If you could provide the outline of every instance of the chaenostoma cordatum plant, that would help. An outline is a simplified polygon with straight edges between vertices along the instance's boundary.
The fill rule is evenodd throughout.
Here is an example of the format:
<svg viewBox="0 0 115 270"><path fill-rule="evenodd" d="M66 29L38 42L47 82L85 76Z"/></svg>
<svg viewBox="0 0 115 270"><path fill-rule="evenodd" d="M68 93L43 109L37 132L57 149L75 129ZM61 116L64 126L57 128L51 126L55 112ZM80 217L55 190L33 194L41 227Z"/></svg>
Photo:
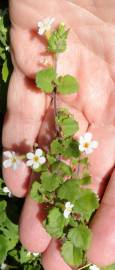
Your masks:
<svg viewBox="0 0 115 270"><path fill-rule="evenodd" d="M51 26L55 18L47 18L38 23L38 34L43 35L46 41L46 50L52 54L54 63L51 67L47 62L47 67L37 72L36 77L36 86L47 94L51 94L51 105L53 106L55 123L56 135L54 139L53 139L47 152L39 148L34 149L34 153L28 153L24 156L18 157L15 152L6 151L3 153L5 157L3 164L4 168L11 167L15 170L20 164L20 159L27 159L26 164L32 168L34 172L39 173L39 179L33 183L30 193L31 197L38 202L46 205L46 218L43 222L43 225L48 233L53 237L61 242L61 253L66 263L70 265L70 266L81 267L87 264L86 251L89 247L91 239L91 232L88 226L88 224L92 215L99 205L98 198L94 192L84 186L88 185L91 181L91 178L88 171L88 161L87 154L91 153L98 144L96 141L92 141L92 134L87 132L84 136L81 136L79 141L74 139L74 135L79 129L79 124L73 117L66 108L57 109L57 94L61 94L64 95L76 93L79 89L79 84L76 79L76 78L68 74L63 76L58 76L57 71L57 65L58 55L66 50L67 46L67 40L69 32L64 23L60 23L58 27L55 30L51 31ZM82 175L79 173L82 169Z"/></svg>
<svg viewBox="0 0 115 270"><path fill-rule="evenodd" d="M11 167L15 170L20 164L20 159L24 159L27 165L31 167L34 173L39 173L39 179L33 182L30 192L31 197L38 203L46 205L46 219L42 222L46 230L53 238L58 239L61 245L60 251L66 263L75 268L85 268L92 270L98 270L98 267L89 263L86 257L86 252L90 245L91 239L91 231L89 227L89 223L93 214L99 205L99 197L87 187L91 182L91 177L88 170L89 163L87 155L91 153L98 145L97 141L92 140L92 134L88 132L81 136L79 140L74 139L74 135L79 131L79 125L66 108L57 109L57 95L60 94L64 95L79 92L79 84L75 78L69 74L62 76L57 75L57 65L58 55L67 49L67 40L70 30L66 29L65 24L61 22L58 27L52 31L51 28L54 18L47 18L38 23L38 34L43 36L46 42L46 50L51 53L54 61L52 66L45 59L46 68L36 73L36 86L47 94L51 94L51 104L53 107L55 123L55 137L52 141L48 150L44 151L35 144L33 153L28 153L20 157L14 152L7 151L3 153L5 157L3 164L4 168ZM15 207L15 198L13 199L10 191L5 187L2 179L0 179L0 196L6 196L8 194L9 199L6 201L1 199L0 206L0 257L1 269L21 269L36 270L41 269L39 253L31 253L23 248L19 242L18 231L18 226L9 219L6 212L6 205L9 204L9 200L13 200L15 212L19 212L19 209ZM2 39L1 57L4 62L2 69L2 78L5 83L8 77L7 62L7 56L3 54L8 50L7 44L2 42L7 38L4 35L4 40ZM115 270L115 264L101 269L108 270ZM1 22L2 28L2 34L6 35L7 29L4 32L3 18ZM12 265L8 265L8 258L13 260Z"/></svg>

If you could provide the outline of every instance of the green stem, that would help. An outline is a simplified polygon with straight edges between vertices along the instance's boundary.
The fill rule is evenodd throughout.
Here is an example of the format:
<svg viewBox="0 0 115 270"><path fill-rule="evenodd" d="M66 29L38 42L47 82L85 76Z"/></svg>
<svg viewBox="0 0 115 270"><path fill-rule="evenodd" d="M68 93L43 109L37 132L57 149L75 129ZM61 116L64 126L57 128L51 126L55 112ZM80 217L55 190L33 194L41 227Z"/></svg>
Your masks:
<svg viewBox="0 0 115 270"><path fill-rule="evenodd" d="M78 165L76 171L77 178L79 176L80 168L80 158L78 161Z"/></svg>
<svg viewBox="0 0 115 270"><path fill-rule="evenodd" d="M53 99L54 113L55 121L56 133L57 137L60 137L60 129L56 121L57 113L57 90L56 86L54 86L53 95ZM57 62L58 54L55 54L54 57L54 64L55 70L57 73Z"/></svg>

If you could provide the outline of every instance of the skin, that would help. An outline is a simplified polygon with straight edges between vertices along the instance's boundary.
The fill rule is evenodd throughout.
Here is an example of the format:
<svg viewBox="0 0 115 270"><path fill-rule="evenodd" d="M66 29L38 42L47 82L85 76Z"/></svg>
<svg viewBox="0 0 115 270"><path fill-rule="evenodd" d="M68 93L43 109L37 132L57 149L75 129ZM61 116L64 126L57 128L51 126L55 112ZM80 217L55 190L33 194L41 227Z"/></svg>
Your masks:
<svg viewBox="0 0 115 270"><path fill-rule="evenodd" d="M68 50L58 57L57 70L59 74L70 74L78 78L80 85L80 89L79 93L69 96L58 96L57 99L58 106L68 107L80 124L80 129L79 134L76 134L76 138L88 131L92 132L94 139L99 141L99 148L94 151L89 157L90 163L90 172L93 179L90 187L102 198L100 206L93 219L90 225L93 233L91 246L87 254L89 261L97 265L102 266L115 262L115 232L114 228L115 218L115 199L114 195L115 177L114 165L115 159L115 97L115 52L114 48L115 40L115 15L114 17L115 4L115 0L83 0L65 1L51 0L46 1L40 0L27 0L23 1L9 0L9 6L11 22L11 52L14 69L9 85L7 104L7 112L4 120L3 135L3 145L5 150L13 150L20 154L30 151L32 151L34 143L38 142L40 147L46 148L54 134L54 120L53 113L50 103L50 96L43 93L35 87L34 81L35 73L43 67L42 61L45 56L51 64L53 60L51 56L45 52L45 45L43 39L39 37L36 30L37 22L46 17L51 16L56 17L54 28L60 21L64 21L67 26L71 29L68 40ZM20 238L23 245L29 250L33 252L43 252L43 256L42 263L45 270L55 270L60 269L67 270L71 270L70 266L66 265L61 256L59 250L59 243L52 241L50 237L43 228L41 223L45 216L45 212L43 207L32 201L28 193L31 181L35 179L29 170L22 161L22 166L14 172L10 169L3 169L3 173L5 181L12 193L18 197L26 196L25 202L20 219Z"/></svg>

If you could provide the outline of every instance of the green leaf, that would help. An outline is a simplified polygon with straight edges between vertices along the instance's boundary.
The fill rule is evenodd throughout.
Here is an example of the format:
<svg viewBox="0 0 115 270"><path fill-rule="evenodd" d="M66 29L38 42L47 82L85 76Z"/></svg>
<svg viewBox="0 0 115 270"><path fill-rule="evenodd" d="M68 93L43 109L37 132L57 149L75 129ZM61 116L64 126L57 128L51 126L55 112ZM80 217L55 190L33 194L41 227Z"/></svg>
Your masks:
<svg viewBox="0 0 115 270"><path fill-rule="evenodd" d="M80 159L80 163L84 165L88 166L89 161L87 156L86 158L85 156L85 158Z"/></svg>
<svg viewBox="0 0 115 270"><path fill-rule="evenodd" d="M64 182L60 188L59 188L57 193L57 197L62 200L66 200L74 203L75 202L77 197L79 196L79 191L80 193L79 187L76 181L74 180L69 180L65 182Z"/></svg>
<svg viewBox="0 0 115 270"><path fill-rule="evenodd" d="M3 263L6 258L7 254L7 243L5 237L2 235L0 235L0 263Z"/></svg>
<svg viewBox="0 0 115 270"><path fill-rule="evenodd" d="M56 158L55 158L51 155L47 154L47 158L49 165L51 165L55 163L56 162Z"/></svg>
<svg viewBox="0 0 115 270"><path fill-rule="evenodd" d="M44 193L44 189L43 188L39 182L35 181L34 183L33 181L32 187L30 193L31 198L36 201L40 203L44 202L42 194Z"/></svg>
<svg viewBox="0 0 115 270"><path fill-rule="evenodd" d="M27 264L25 265L24 266L24 270L43 270L42 266L40 264L34 265Z"/></svg>
<svg viewBox="0 0 115 270"><path fill-rule="evenodd" d="M79 181L81 185L86 185L91 183L91 176L87 174L83 176Z"/></svg>
<svg viewBox="0 0 115 270"><path fill-rule="evenodd" d="M60 110L58 113L57 119L56 119L59 126L62 132L62 136L65 138L73 136L79 129L79 127L78 122L74 120L73 116L68 113L68 112Z"/></svg>
<svg viewBox="0 0 115 270"><path fill-rule="evenodd" d="M77 266L77 267L81 265L82 263L83 257L83 253L81 249L80 248L76 248L72 243L71 241L66 241L63 245L61 251L61 253L66 263L72 266Z"/></svg>
<svg viewBox="0 0 115 270"><path fill-rule="evenodd" d="M68 119L64 119L61 128L62 126L62 129L63 137L66 138L73 136L79 129L79 127L78 122L77 122L73 119L69 117Z"/></svg>
<svg viewBox="0 0 115 270"><path fill-rule="evenodd" d="M70 138L66 138L68 139L63 140L62 153L65 158L73 158L71 157L77 158L79 157L81 153L80 153L79 149L79 145L78 141L75 140Z"/></svg>
<svg viewBox="0 0 115 270"><path fill-rule="evenodd" d="M59 77L58 81L59 79L58 88L58 92L64 95L65 94L71 94L77 92L79 89L79 85L77 81L73 76L69 75L67 75Z"/></svg>
<svg viewBox="0 0 115 270"><path fill-rule="evenodd" d="M5 201L1 201L0 204L0 232L2 232L4 239L5 237L5 242L7 246L7 251L13 249L17 243L18 241L18 226L15 224L7 217L6 212L6 205L7 205Z"/></svg>
<svg viewBox="0 0 115 270"><path fill-rule="evenodd" d="M4 82L6 82L9 74L9 72L7 64L7 60L5 60L4 64L3 62L2 73L2 78Z"/></svg>
<svg viewBox="0 0 115 270"><path fill-rule="evenodd" d="M64 177L65 176L71 176L72 172L71 167L64 162L63 162L59 160L60 161L55 162L51 167L52 171L59 175L60 176Z"/></svg>
<svg viewBox="0 0 115 270"><path fill-rule="evenodd" d="M36 86L42 90L46 93L51 93L54 89L54 85L56 78L56 73L54 69L55 68L47 68L42 70L38 72L37 71L36 78Z"/></svg>
<svg viewBox="0 0 115 270"><path fill-rule="evenodd" d="M63 231L65 223L65 219L63 215L58 208L55 207L50 210L46 220L45 220L44 224L47 231L51 236L55 238L59 238L62 237L63 233Z"/></svg>
<svg viewBox="0 0 115 270"><path fill-rule="evenodd" d="M1 47L0 50L0 56L2 60L5 60L6 56L5 51L3 47Z"/></svg>
<svg viewBox="0 0 115 270"><path fill-rule="evenodd" d="M14 248L18 242L19 238L18 231L18 225L15 224L11 222L11 220L7 217L3 227L0 228L3 232L4 236L5 236L7 245L7 249L10 250Z"/></svg>
<svg viewBox="0 0 115 270"><path fill-rule="evenodd" d="M13 258L16 262L20 262L19 254L19 250L18 249L14 249L10 251L9 250L8 255Z"/></svg>
<svg viewBox="0 0 115 270"><path fill-rule="evenodd" d="M20 254L20 262L21 264L26 263L30 261L31 255L29 257L28 254L27 250L23 247L21 247Z"/></svg>
<svg viewBox="0 0 115 270"><path fill-rule="evenodd" d="M80 213L83 219L84 219L88 222L92 214L99 206L98 198L97 197L95 193L89 189L81 189L81 193L80 191L77 198L77 201L75 202L73 211L76 213Z"/></svg>
<svg viewBox="0 0 115 270"><path fill-rule="evenodd" d="M61 53L65 51L67 46L67 39L69 31L65 29L65 25L64 24L60 24L58 28L55 30L53 32L50 37L48 41L48 51L50 52L57 53Z"/></svg>
<svg viewBox="0 0 115 270"><path fill-rule="evenodd" d="M86 250L88 249L91 242L91 232L89 228L85 225L83 224L78 225L76 228L74 228L70 229L68 235L68 239L72 242L75 247L80 248L85 251Z"/></svg>
<svg viewBox="0 0 115 270"><path fill-rule="evenodd" d="M54 139L56 140L53 140L50 146L51 148L51 154L53 155L57 155L62 153L62 144L60 140L58 139Z"/></svg>
<svg viewBox="0 0 115 270"><path fill-rule="evenodd" d="M61 182L61 180L60 176L56 175L55 173L51 173L48 171L43 173L42 172L40 179L41 177L41 182L43 189L49 192L53 192L54 191L58 188Z"/></svg>

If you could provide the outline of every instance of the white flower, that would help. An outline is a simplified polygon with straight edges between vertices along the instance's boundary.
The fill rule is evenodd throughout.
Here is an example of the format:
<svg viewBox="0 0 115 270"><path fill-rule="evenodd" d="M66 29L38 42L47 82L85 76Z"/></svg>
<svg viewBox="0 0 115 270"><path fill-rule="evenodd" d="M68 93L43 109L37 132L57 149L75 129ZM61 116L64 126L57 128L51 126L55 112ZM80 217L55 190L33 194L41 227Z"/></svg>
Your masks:
<svg viewBox="0 0 115 270"><path fill-rule="evenodd" d="M33 252L32 255L36 257L39 256L39 253Z"/></svg>
<svg viewBox="0 0 115 270"><path fill-rule="evenodd" d="M75 206L69 202L66 202L65 204L64 217L67 219L71 213L72 212L72 208Z"/></svg>
<svg viewBox="0 0 115 270"><path fill-rule="evenodd" d="M9 152L11 151L6 151L4 152L3 153L3 154L7 159L3 161L3 166L6 168L10 168L10 167L14 170L15 170L19 167L20 163L20 161L16 155L17 154L13 151Z"/></svg>
<svg viewBox="0 0 115 270"><path fill-rule="evenodd" d="M43 35L46 33L44 32L50 31L51 27L51 26L53 23L55 19L56 18L51 17L53 18L49 17L44 19L43 20L38 22L38 31L39 35Z"/></svg>
<svg viewBox="0 0 115 270"><path fill-rule="evenodd" d="M12 193L11 192L8 188L8 187L5 186L3 189L3 192L9 195L8 196L8 197L12 197Z"/></svg>
<svg viewBox="0 0 115 270"><path fill-rule="evenodd" d="M92 265L88 268L91 270L100 270L100 268L93 264L94 265Z"/></svg>
<svg viewBox="0 0 115 270"><path fill-rule="evenodd" d="M85 152L86 156L87 155L93 152L93 150L97 148L98 146L98 142L94 140L92 140L92 134L89 132L88 132L83 135L85 136L81 136L79 140L79 149L81 152Z"/></svg>
<svg viewBox="0 0 115 270"><path fill-rule="evenodd" d="M6 46L5 49L7 51L9 51L10 47L9 49L9 46Z"/></svg>
<svg viewBox="0 0 115 270"><path fill-rule="evenodd" d="M2 263L0 267L1 270L3 270L7 269L7 264Z"/></svg>
<svg viewBox="0 0 115 270"><path fill-rule="evenodd" d="M27 166L29 166L33 168L33 169L37 169L38 167L46 162L46 158L43 156L43 152L42 150L38 148L39 149L36 149L35 153L30 153L32 152L27 153L26 158L27 156L28 161L26 162Z"/></svg>
<svg viewBox="0 0 115 270"><path fill-rule="evenodd" d="M27 252L27 256L30 257L32 255L36 257L40 255L40 253L30 252L31 251Z"/></svg>

